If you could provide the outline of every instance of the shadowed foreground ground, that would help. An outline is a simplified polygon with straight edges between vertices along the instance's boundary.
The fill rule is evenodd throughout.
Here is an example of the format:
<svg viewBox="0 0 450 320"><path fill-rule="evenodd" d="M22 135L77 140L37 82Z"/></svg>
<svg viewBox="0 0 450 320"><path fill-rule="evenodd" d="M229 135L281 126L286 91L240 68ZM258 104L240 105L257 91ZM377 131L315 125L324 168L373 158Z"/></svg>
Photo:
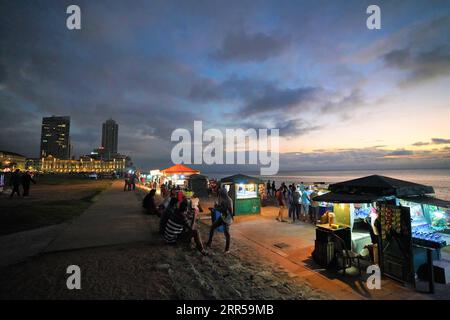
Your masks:
<svg viewBox="0 0 450 320"><path fill-rule="evenodd" d="M44 254L29 261L2 268L0 275L0 299L7 299L312 299L331 298L326 295L291 277L279 267L261 259L258 254L245 245L236 245L230 255L222 255L223 246L222 235L218 234L219 238L213 246L217 253L212 252L210 256L204 257L194 249L181 245L175 247L167 246L157 237L156 231L157 217L152 222L152 232L156 239L150 243L139 243ZM66 267L72 264L80 266L82 274L82 290L67 290L66 285Z"/></svg>

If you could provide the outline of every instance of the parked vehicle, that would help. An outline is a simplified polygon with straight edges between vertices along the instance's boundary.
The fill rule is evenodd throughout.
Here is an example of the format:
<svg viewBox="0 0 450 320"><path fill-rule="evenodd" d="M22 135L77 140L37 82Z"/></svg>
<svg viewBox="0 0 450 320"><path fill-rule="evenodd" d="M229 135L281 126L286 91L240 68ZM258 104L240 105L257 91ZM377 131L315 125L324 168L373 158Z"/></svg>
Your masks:
<svg viewBox="0 0 450 320"><path fill-rule="evenodd" d="M92 179L97 180L98 178L98 177L97 173L93 173L95 172L91 173L88 175L89 180L90 179Z"/></svg>

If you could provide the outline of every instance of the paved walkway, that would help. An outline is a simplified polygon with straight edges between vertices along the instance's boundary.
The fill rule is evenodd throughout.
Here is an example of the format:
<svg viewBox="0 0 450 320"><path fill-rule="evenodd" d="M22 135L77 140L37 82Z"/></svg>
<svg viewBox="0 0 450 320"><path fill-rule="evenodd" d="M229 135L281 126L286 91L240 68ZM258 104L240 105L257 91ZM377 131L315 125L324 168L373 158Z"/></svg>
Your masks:
<svg viewBox="0 0 450 320"><path fill-rule="evenodd" d="M363 270L363 275L359 276L356 268L347 269L348 275L344 276L334 270L328 270L319 266L313 261L311 254L314 248L315 230L314 225L301 222L295 224L281 223L275 220L277 213L276 208L265 207L262 216L238 217L238 221L232 227L231 231L234 245L238 246L243 240L261 255L277 263L292 274L306 281L314 288L322 288L337 299L394 299L398 300L421 299L449 299L450 285L436 284L436 294L432 295L414 290L386 277L382 277L381 290L368 290L366 284L367 275ZM428 283L421 283L417 286L424 292L428 289Z"/></svg>
<svg viewBox="0 0 450 320"><path fill-rule="evenodd" d="M91 206L80 216L70 223L63 231L45 250L45 252L51 252L112 245L152 240L152 236L149 230L149 216L142 214L141 201L141 196L138 190L129 192L123 192L123 181L115 181L110 188L104 191L96 202Z"/></svg>
<svg viewBox="0 0 450 320"><path fill-rule="evenodd" d="M0 237L0 266L5 266L14 264L23 261L40 253L47 248L50 243L69 225L65 223L16 233Z"/></svg>

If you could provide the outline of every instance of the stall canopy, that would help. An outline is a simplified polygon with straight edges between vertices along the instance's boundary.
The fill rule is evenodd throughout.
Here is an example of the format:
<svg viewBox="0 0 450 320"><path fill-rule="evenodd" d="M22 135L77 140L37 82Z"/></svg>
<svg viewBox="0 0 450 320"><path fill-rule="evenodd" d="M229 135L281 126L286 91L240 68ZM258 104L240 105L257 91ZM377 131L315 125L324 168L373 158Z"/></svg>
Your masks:
<svg viewBox="0 0 450 320"><path fill-rule="evenodd" d="M228 183L247 184L259 184L264 183L264 181L258 178L249 176L242 174L238 174L223 178L222 178L220 182L223 183Z"/></svg>
<svg viewBox="0 0 450 320"><path fill-rule="evenodd" d="M426 196L410 196L406 197L401 197L401 199L408 201L417 203L422 204L432 205L443 208L447 208L450 209L450 201L442 200L437 198Z"/></svg>
<svg viewBox="0 0 450 320"><path fill-rule="evenodd" d="M181 164L177 164L173 166L166 169L161 170L162 173L167 175L182 174L187 175L194 174L198 174L201 172L200 171L190 168Z"/></svg>
<svg viewBox="0 0 450 320"><path fill-rule="evenodd" d="M334 203L371 203L376 201L379 197L375 195L365 194L367 195L351 194L344 194L338 193L331 192L324 194L313 198L314 201Z"/></svg>
<svg viewBox="0 0 450 320"><path fill-rule="evenodd" d="M329 185L329 190L334 193L365 195L372 195L380 197L383 196L394 196L398 197L411 196L417 196L435 193L433 187L419 184L411 182L378 175L369 176L342 182Z"/></svg>

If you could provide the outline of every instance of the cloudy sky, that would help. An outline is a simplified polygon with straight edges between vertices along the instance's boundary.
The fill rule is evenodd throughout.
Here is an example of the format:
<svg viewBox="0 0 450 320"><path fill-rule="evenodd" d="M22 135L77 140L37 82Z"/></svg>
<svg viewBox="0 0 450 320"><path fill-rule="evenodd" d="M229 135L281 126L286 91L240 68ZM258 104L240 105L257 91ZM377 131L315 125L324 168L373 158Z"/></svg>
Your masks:
<svg viewBox="0 0 450 320"><path fill-rule="evenodd" d="M50 115L69 115L71 119L71 138L76 155L87 153L101 143L101 122L111 117L119 123L119 151L131 155L136 164L145 168L170 166L171 134L175 128L192 128L194 120L202 120L205 128L280 128L281 170L318 169L450 167L450 1L291 1L225 0L100 1L0 0L0 112L1 116L0 149L18 152L30 157L38 156L41 118ZM71 31L66 28L66 7L77 3L81 8L82 30ZM381 30L369 30L366 26L366 7L376 3L381 7Z"/></svg>

